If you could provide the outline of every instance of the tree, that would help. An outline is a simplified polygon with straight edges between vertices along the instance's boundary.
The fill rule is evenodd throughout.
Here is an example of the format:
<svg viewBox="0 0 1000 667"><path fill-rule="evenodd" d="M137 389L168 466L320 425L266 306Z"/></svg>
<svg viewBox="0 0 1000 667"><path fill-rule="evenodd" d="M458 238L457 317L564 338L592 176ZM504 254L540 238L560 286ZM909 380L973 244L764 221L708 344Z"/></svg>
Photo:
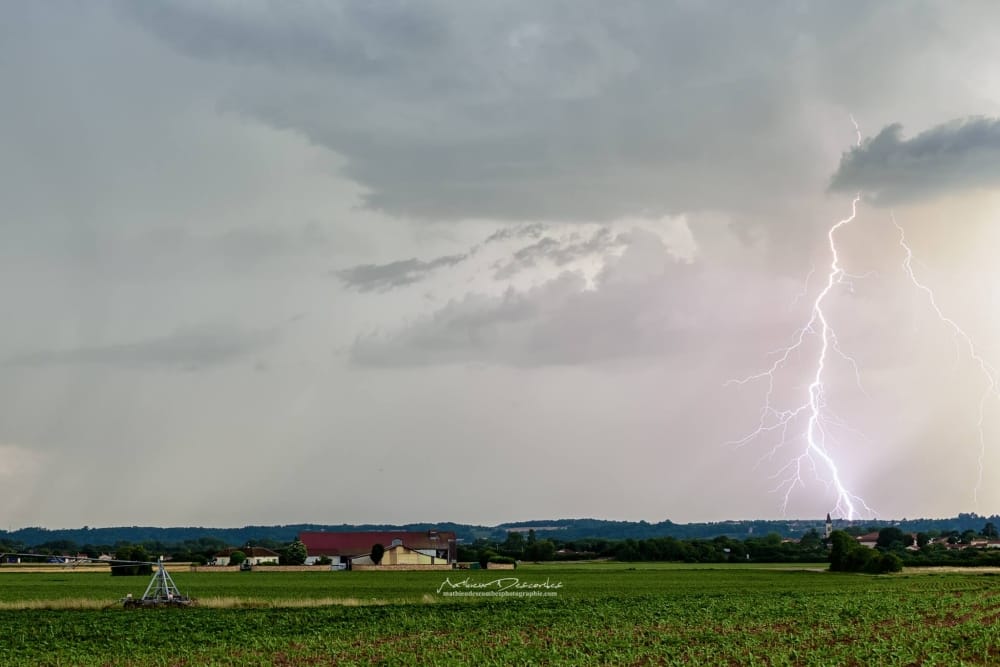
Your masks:
<svg viewBox="0 0 1000 667"><path fill-rule="evenodd" d="M830 541L832 546L830 554L830 571L851 572L863 571L875 552L861 545L850 535L844 531L836 530L831 533Z"/></svg>
<svg viewBox="0 0 1000 667"><path fill-rule="evenodd" d="M636 541L630 538L619 544L615 551L615 558L620 561L628 562L639 561L641 557Z"/></svg>
<svg viewBox="0 0 1000 667"><path fill-rule="evenodd" d="M553 542L547 539L544 539L528 544L524 551L524 555L525 559L535 561L543 561L552 560L555 552L555 546Z"/></svg>
<svg viewBox="0 0 1000 667"><path fill-rule="evenodd" d="M379 565L383 557L385 551L385 547L381 543L377 543L372 546L370 557L372 561L375 565Z"/></svg>
<svg viewBox="0 0 1000 667"><path fill-rule="evenodd" d="M844 531L834 530L830 539L832 547L830 556L831 566L831 571L852 572L864 572L872 574L878 574L901 571L902 567L902 560L896 554L889 551L882 551L872 550L859 544L856 540ZM902 542L894 539L889 544L902 544ZM887 533L891 537L896 537L893 533Z"/></svg>
<svg viewBox="0 0 1000 667"><path fill-rule="evenodd" d="M916 542L917 546L921 549L930 543L931 538L929 534L922 532L918 532L916 538Z"/></svg>
<svg viewBox="0 0 1000 667"><path fill-rule="evenodd" d="M831 548L830 555L830 571L846 571L847 559L853 548L857 546L856 540L847 533L840 530L833 530L830 537Z"/></svg>
<svg viewBox="0 0 1000 667"><path fill-rule="evenodd" d="M469 545L459 544L457 547L457 560L460 562L470 562L477 561L478 557L478 550L473 546Z"/></svg>
<svg viewBox="0 0 1000 667"><path fill-rule="evenodd" d="M501 548L502 551L512 556L519 556L524 552L525 544L525 537L519 532L515 532L508 532L507 537Z"/></svg>
<svg viewBox="0 0 1000 667"><path fill-rule="evenodd" d="M814 527L801 536L799 544L804 549L818 549L821 545L821 537Z"/></svg>
<svg viewBox="0 0 1000 667"><path fill-rule="evenodd" d="M116 549L116 557L118 561L128 561L130 562L113 563L111 567L111 572L112 576L133 576L148 575L152 574L152 565L149 564L150 558L143 546L121 545Z"/></svg>
<svg viewBox="0 0 1000 667"><path fill-rule="evenodd" d="M230 554L229 561L229 565L241 565L247 558L246 554L240 550L235 550Z"/></svg>
<svg viewBox="0 0 1000 667"><path fill-rule="evenodd" d="M890 526L883 528L879 531L876 546L881 549L899 549L912 544L912 536L897 527Z"/></svg>
<svg viewBox="0 0 1000 667"><path fill-rule="evenodd" d="M307 548L304 543L299 540L294 540L283 550L284 564L291 565L300 565L304 564L308 556Z"/></svg>
<svg viewBox="0 0 1000 667"><path fill-rule="evenodd" d="M983 536L989 539L995 539L1000 538L1000 532L997 528L993 522L987 522L984 527L982 531Z"/></svg>
<svg viewBox="0 0 1000 667"><path fill-rule="evenodd" d="M883 574L887 573L898 572L902 570L902 560L895 553L889 552L877 553L873 553L867 560L863 568L864 571L871 574Z"/></svg>

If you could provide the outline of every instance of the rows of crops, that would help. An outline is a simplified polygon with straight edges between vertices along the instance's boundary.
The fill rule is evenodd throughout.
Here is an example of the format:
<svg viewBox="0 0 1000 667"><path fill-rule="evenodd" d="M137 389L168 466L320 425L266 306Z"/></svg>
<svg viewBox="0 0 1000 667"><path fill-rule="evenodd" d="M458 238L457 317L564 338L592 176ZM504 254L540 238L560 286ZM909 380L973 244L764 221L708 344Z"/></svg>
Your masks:
<svg viewBox="0 0 1000 667"><path fill-rule="evenodd" d="M800 569L777 579L766 569L740 569L727 566L674 568L666 569L618 564L614 566L598 565L568 566L526 566L516 571L386 572L272 572L262 569L248 573L216 572L206 569L195 572L178 572L171 575L182 591L203 600L213 598L278 601L338 598L372 601L417 602L434 593L446 577L454 581L467 577L476 580L489 580L505 576L516 576L528 581L561 581L560 596L591 598L603 595L644 595L657 592L725 592L737 581L743 590L772 590L777 584L793 590L801 585L800 577L811 578L811 588L835 590L858 584L850 582L838 583L821 570L825 565L814 565L815 571ZM55 569L51 572L24 574L0 569L0 606L25 600L50 601L69 599L116 600L128 593L141 594L148 581L142 577L110 577L106 573L78 572L67 569Z"/></svg>
<svg viewBox="0 0 1000 667"><path fill-rule="evenodd" d="M878 577L807 572L736 570L583 570L547 568L518 570L521 580L559 579L563 584L558 598L450 600L433 594L446 573L364 573L228 575L185 575L183 581L200 595L242 595L244 599L269 600L277 607L126 612L117 608L82 610L0 610L0 665L120 665L367 664L392 661L401 664L750 664L768 665L895 664L998 664L1000 655L1000 577L955 574ZM34 585L23 575L0 574L0 598L7 602L32 590L46 599L55 599L61 583L79 587L70 574ZM307 597L389 601L375 605L283 608L280 601ZM497 575L486 572L467 575L485 581Z"/></svg>

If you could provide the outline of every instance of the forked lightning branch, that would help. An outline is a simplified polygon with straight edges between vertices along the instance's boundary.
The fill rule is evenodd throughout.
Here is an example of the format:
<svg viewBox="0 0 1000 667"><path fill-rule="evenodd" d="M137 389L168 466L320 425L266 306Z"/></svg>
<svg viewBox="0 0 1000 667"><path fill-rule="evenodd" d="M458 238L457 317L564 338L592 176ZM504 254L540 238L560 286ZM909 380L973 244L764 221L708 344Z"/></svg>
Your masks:
<svg viewBox="0 0 1000 667"><path fill-rule="evenodd" d="M825 309L828 300L838 287L847 283L853 277L844 271L836 236L845 227L855 222L861 197L859 192L851 202L850 214L832 225L827 232L830 261L823 286L813 301L805 324L794 333L790 344L774 352L775 361L764 370L743 378L727 381L727 385L763 384L766 388L757 426L746 435L728 444L740 447L769 437L775 442L758 461L784 460L772 477L775 482L773 491L780 494L782 511L786 512L795 489L805 489L812 480L830 490L835 499L831 512L849 520L876 515L875 511L844 476L838 464L838 435L846 433L853 437L863 437L830 410L827 400L831 362L836 358L850 366L860 391L860 371L855 360L842 349L834 327ZM907 243L904 230L891 213L890 219L898 233L903 256L901 268L916 290L924 296L931 311L953 334L959 349L965 352L981 373L984 387L978 403L977 480L973 490L973 499L976 504L982 483L986 443L984 428L986 404L991 397L1000 397L1000 384L996 370L982 355L980 349L968 333L942 310L932 289L919 280L913 268L913 251ZM780 404L776 398L777 390L792 357L810 353L807 344L816 341L808 382L799 401L789 405ZM857 135L857 148L861 147L861 131L854 122ZM791 378L798 384L803 378Z"/></svg>

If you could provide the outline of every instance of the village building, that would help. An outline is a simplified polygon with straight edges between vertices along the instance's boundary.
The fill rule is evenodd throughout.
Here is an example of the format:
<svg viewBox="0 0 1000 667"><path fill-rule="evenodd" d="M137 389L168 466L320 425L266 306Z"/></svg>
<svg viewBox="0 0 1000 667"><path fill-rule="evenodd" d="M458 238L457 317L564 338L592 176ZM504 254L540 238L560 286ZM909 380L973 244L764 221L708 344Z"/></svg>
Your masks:
<svg viewBox="0 0 1000 667"><path fill-rule="evenodd" d="M298 538L306 545L307 555L306 564L314 564L324 557L330 559L332 567L350 568L356 565L375 565L371 557L374 545L382 545L383 554L379 564L384 567L422 565L453 565L457 559L456 537L454 532L429 530L431 531L373 531L351 532L301 532Z"/></svg>
<svg viewBox="0 0 1000 667"><path fill-rule="evenodd" d="M875 531L876 532L870 532L856 537L857 542L861 545L873 549L876 547L879 536L879 532Z"/></svg>
<svg viewBox="0 0 1000 667"><path fill-rule="evenodd" d="M272 564L278 565L279 561L279 554L272 550L260 547L253 547L235 548L236 547L223 550L215 554L212 564L220 566L229 566L231 559L232 552L239 551L246 555L245 562L251 565Z"/></svg>

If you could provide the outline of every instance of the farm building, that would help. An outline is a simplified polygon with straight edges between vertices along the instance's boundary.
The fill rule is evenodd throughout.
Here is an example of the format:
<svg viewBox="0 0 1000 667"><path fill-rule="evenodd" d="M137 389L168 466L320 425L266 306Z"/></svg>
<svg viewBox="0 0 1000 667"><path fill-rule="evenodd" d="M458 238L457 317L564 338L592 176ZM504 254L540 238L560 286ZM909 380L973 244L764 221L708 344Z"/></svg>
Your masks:
<svg viewBox="0 0 1000 667"><path fill-rule="evenodd" d="M314 564L322 557L330 558L334 566L349 567L356 565L372 565L370 556L374 545L379 544L385 549L380 565L387 566L453 564L457 558L456 536L452 531L425 531L306 532L302 532L299 537L307 549L307 564Z"/></svg>
<svg viewBox="0 0 1000 667"><path fill-rule="evenodd" d="M859 544L868 548L874 549L876 545L879 535L879 531L874 531L856 537L856 539Z"/></svg>
<svg viewBox="0 0 1000 667"><path fill-rule="evenodd" d="M278 564L279 560L279 554L269 549L258 547L246 547L242 548L228 548L215 554L213 561L214 565L227 566L230 564L230 558L233 552L240 551L246 555L246 561L253 565L258 565L266 563Z"/></svg>

